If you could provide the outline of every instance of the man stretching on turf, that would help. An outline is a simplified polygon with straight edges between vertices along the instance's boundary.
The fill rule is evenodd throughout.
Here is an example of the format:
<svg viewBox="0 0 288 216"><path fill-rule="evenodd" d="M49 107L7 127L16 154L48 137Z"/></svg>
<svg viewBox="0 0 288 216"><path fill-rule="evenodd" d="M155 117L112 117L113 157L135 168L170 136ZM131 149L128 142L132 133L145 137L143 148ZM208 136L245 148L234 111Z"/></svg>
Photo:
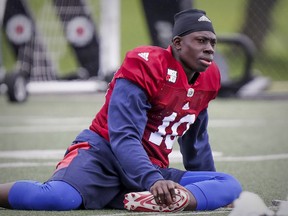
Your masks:
<svg viewBox="0 0 288 216"><path fill-rule="evenodd" d="M115 208L139 211L162 211L167 212L184 210L213 210L230 204L239 196L241 189L239 182L233 177L227 174L216 172L212 156L207 132L208 116L207 111L208 103L215 98L220 87L220 73L213 59L216 42L216 36L211 22L203 10L190 9L176 14L171 46L166 49L150 46L141 46L127 53L123 63L112 80L107 91L105 103L92 122L89 129L82 131L67 150L64 159L59 162L55 171L50 179L44 183L33 181L18 181L0 185L0 206L6 208L28 210L62 210ZM170 168L168 156L177 138L183 158L183 162L187 171Z"/></svg>

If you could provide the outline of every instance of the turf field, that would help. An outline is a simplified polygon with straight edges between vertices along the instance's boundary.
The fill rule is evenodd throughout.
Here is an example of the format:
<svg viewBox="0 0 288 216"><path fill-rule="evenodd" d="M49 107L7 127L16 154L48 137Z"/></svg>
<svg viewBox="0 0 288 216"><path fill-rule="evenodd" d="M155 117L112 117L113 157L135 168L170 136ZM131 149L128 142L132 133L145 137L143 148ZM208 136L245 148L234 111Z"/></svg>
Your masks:
<svg viewBox="0 0 288 216"><path fill-rule="evenodd" d="M210 119L209 128L210 138L218 171L231 173L241 181L243 189L259 194L268 206L272 206L272 199L285 199L288 194L288 146L287 142L288 138L288 100L246 100L224 99L218 98L210 104ZM22 179L29 179L44 181L50 176L57 162L64 153L65 149L77 134L81 130L88 127L91 121L103 102L104 94L66 95L30 95L28 102L23 104L10 104L4 96L0 94L0 183ZM0 215L35 215L39 216L54 215L143 215L116 210L57 212L37 212L4 210L0 208ZM175 153L171 158L173 167L182 168L181 161L177 152L178 147L175 143ZM230 209L221 209L214 212L205 212L204 215L228 215ZM179 213L174 215L203 215L203 211L196 213Z"/></svg>

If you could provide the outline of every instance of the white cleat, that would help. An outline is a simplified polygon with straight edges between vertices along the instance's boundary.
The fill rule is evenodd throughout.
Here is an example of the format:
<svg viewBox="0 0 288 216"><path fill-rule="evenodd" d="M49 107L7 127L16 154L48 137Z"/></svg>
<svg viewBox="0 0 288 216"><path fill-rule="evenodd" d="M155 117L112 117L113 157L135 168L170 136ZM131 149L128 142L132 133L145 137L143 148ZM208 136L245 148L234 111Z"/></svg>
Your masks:
<svg viewBox="0 0 288 216"><path fill-rule="evenodd" d="M268 208L264 202L260 197L260 196L254 193L246 191L245 191L241 193L239 198L234 202L234 208L229 215L230 216L259 216L263 215L268 216L274 216L274 212Z"/></svg>
<svg viewBox="0 0 288 216"><path fill-rule="evenodd" d="M288 216L288 197L287 195L287 199L285 202L284 200L280 201L279 206L279 208L276 215L279 216Z"/></svg>
<svg viewBox="0 0 288 216"><path fill-rule="evenodd" d="M175 189L176 196L176 200L174 203L172 209L167 206L163 207L163 206L157 204L155 200L153 195L148 191L140 192L133 192L126 194L123 203L124 201L124 208L130 211L145 212L176 212L184 210L185 207L189 204L190 200L189 194L185 190L179 189Z"/></svg>

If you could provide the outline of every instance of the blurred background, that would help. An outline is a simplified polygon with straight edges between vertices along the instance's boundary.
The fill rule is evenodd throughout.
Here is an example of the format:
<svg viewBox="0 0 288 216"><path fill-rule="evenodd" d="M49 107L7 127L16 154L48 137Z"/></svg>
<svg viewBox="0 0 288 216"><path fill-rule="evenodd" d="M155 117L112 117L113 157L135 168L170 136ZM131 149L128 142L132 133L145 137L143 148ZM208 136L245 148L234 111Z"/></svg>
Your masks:
<svg viewBox="0 0 288 216"><path fill-rule="evenodd" d="M218 37L217 53L215 59L220 68L222 76L222 87L219 97L234 97L287 98L288 86L288 45L286 41L288 37L288 27L286 21L286 16L288 8L288 1L282 0L220 0L214 1L202 0L87 0L1 0L1 25L2 23L0 54L0 89L2 94L6 94L11 102L25 102L29 93L46 92L104 91L128 50L140 45L155 45L167 47L171 39L171 30L173 23L173 14L183 9L194 8L205 10L212 21Z"/></svg>

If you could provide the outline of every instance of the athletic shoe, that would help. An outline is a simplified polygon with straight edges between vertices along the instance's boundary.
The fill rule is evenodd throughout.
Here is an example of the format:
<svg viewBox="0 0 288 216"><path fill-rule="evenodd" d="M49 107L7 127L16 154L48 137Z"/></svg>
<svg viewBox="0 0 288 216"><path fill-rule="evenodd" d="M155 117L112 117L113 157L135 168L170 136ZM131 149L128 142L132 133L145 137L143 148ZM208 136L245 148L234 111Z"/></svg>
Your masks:
<svg viewBox="0 0 288 216"><path fill-rule="evenodd" d="M236 199L234 203L234 207L229 215L230 216L246 216L251 215L259 216L263 215L268 216L275 216L274 212L267 207L263 200L259 195L252 192L247 191L243 191L240 195L238 199Z"/></svg>
<svg viewBox="0 0 288 216"><path fill-rule="evenodd" d="M288 198L287 196L287 201L284 201L284 200L280 202L279 207L279 208L276 215L279 216L287 216L288 214Z"/></svg>
<svg viewBox="0 0 288 216"><path fill-rule="evenodd" d="M189 204L190 200L190 198L188 192L184 190L180 189L175 189L176 196L176 200L174 203L172 208L167 207L169 206L164 207L160 205L157 204L155 200L153 195L148 191L140 192L133 192L126 194L123 203L124 201L124 208L130 211L147 212L176 212L181 211Z"/></svg>

